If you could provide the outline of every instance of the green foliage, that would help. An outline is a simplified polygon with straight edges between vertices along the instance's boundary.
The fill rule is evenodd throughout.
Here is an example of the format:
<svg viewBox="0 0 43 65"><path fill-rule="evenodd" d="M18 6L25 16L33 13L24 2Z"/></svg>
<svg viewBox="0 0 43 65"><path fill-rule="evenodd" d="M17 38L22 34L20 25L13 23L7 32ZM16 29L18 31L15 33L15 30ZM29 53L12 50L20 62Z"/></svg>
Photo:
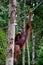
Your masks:
<svg viewBox="0 0 43 65"><path fill-rule="evenodd" d="M2 64L3 65L5 64L6 54L6 42L7 44L6 40L6 36L4 31L2 30L0 30L0 65Z"/></svg>
<svg viewBox="0 0 43 65"><path fill-rule="evenodd" d="M40 42L40 45L38 50L37 51L37 56L36 61L36 65L43 65L43 37Z"/></svg>
<svg viewBox="0 0 43 65"><path fill-rule="evenodd" d="M6 43L7 43L6 37L6 33L4 29L2 28L5 27L8 25L8 0L0 0L0 65L5 65L6 57L6 45L7 47Z"/></svg>
<svg viewBox="0 0 43 65"><path fill-rule="evenodd" d="M35 53L36 58L35 56L35 61L36 65L43 65L43 33L41 38L41 33L40 33L43 29L43 3L36 9L35 10L33 13L34 13L33 21L31 21L31 30L34 29L35 31L35 44L36 42L35 47L35 51L36 55ZM0 61L0 65L5 65L6 55L6 48L7 44L6 35L6 31L2 29L1 28L8 26L8 12L9 0L0 0ZM30 11L33 7L33 2L35 4L34 8L37 4L35 3L42 0L31 0L33 1L29 0L26 0L26 5L24 8L24 0L17 0L18 2L17 1L17 6L19 6L16 10L17 15L17 19L18 29L20 27L21 28L23 26L24 20L27 22L27 16L29 12L29 9ZM29 44L30 54L30 58L31 60L32 61L32 35L29 37L31 38ZM18 65L21 65L22 63L22 51L20 57L18 60ZM27 53L27 47L26 50L26 54L24 55L26 55L25 59L26 57L25 64L27 65L28 61L26 60L28 60ZM18 31L16 26L16 28L16 34ZM23 18L22 18L24 15L24 14L27 15ZM31 64L33 63L31 61ZM20 6L20 10L19 8ZM21 21L20 19L21 18Z"/></svg>
<svg viewBox="0 0 43 65"><path fill-rule="evenodd" d="M8 24L8 4L7 0L0 0L0 1L2 4L0 6L0 27L6 27Z"/></svg>

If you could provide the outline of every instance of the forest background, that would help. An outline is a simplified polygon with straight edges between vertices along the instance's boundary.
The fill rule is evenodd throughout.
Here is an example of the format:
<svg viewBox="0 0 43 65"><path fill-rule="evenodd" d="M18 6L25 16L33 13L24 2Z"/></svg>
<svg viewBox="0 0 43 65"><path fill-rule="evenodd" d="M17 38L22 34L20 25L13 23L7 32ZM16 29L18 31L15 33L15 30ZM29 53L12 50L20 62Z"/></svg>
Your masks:
<svg viewBox="0 0 43 65"><path fill-rule="evenodd" d="M35 62L35 65L43 65L43 3L37 7L33 12L34 15L31 22L31 31L29 43L28 47L29 45L30 59L30 65L32 65L32 45L33 47L32 43L33 45L32 40L32 30L34 30L35 36L35 60L34 58ZM7 41L7 33L8 25L8 21L9 7L9 0L0 0L0 65L5 65L6 59L6 55ZM42 0L26 0L26 3L23 1L25 0L17 0L17 4L16 15L16 19L18 26L16 26L16 34L18 32L21 27L22 27L24 22L23 23L24 19L26 23L28 19L27 17L29 13L29 11L35 8ZM22 53L21 53L18 63L18 65L21 65L22 63ZM27 59L28 61L27 54L27 46L26 48L26 56L25 54L26 58L25 63L27 65L28 63ZM25 8L24 6L24 2L25 4ZM25 16L24 17L24 15L25 15Z"/></svg>

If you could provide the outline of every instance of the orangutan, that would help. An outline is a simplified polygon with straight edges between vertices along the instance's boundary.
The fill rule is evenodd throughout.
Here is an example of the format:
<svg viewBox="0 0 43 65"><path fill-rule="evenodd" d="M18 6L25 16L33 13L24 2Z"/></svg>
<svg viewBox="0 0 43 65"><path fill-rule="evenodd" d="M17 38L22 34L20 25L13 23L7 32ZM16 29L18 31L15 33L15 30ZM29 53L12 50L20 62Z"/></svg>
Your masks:
<svg viewBox="0 0 43 65"><path fill-rule="evenodd" d="M28 21L25 26L25 28L22 28L20 32L19 31L17 35L16 33L15 39L15 43L14 47L15 45L14 50L14 62L16 63L18 59L20 54L20 50L24 45L25 44L28 37L30 33L30 29L31 25L30 24L32 13L32 11L29 12L29 17Z"/></svg>

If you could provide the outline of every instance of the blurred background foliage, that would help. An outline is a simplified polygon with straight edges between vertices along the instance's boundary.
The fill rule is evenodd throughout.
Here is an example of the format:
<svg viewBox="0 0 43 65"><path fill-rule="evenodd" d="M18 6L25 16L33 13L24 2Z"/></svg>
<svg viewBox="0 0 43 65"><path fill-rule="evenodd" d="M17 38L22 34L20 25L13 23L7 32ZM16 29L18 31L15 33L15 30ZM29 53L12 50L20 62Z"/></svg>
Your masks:
<svg viewBox="0 0 43 65"><path fill-rule="evenodd" d="M34 17L33 15L33 20L31 22L31 32L33 28L35 31L35 65L43 65L43 2L40 6L33 11ZM8 16L9 4L9 0L0 0L0 65L5 65L6 58L6 54L7 40L7 28L6 28L8 25ZM16 28L16 34L19 30L23 25L24 18L26 22L27 22L28 19L27 16L28 15L30 10L36 7L35 6L37 6L37 3L39 3L43 0L26 0L26 5L24 8L24 0L17 0L17 6L18 6L16 10L17 14L16 20L18 25ZM30 42L29 43L30 53L31 65L32 63L32 55L31 57L32 51L32 39L31 41L32 37L30 34ZM22 54L21 52L20 58L18 64L19 65L23 64L22 63ZM26 65L27 65L27 61L28 63L27 59L28 61L27 56L27 49L26 52L26 62L25 60ZM24 13L25 13L25 17L24 17ZM34 4L34 7L33 5Z"/></svg>

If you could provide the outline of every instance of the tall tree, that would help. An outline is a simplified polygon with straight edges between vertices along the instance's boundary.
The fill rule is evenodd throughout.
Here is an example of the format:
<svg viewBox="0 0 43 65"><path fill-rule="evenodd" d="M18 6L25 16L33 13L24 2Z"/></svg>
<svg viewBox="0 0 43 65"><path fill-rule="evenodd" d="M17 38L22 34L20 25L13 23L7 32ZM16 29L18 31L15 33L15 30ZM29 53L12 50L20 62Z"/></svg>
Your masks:
<svg viewBox="0 0 43 65"><path fill-rule="evenodd" d="M16 0L9 0L9 16L8 29L8 37L7 50L7 56L6 61L6 65L13 65L14 63L13 64L14 58L14 45L15 33L15 27L16 23L15 25L16 19Z"/></svg>
<svg viewBox="0 0 43 65"><path fill-rule="evenodd" d="M35 37L34 30L32 30L32 65L35 65Z"/></svg>
<svg viewBox="0 0 43 65"><path fill-rule="evenodd" d="M27 39L27 46L28 58L28 65L30 65L30 56L29 45L29 41Z"/></svg>
<svg viewBox="0 0 43 65"><path fill-rule="evenodd" d="M23 65L25 65L25 45L24 43L23 50L23 54L22 61L23 59L22 64ZM24 12L26 11L25 10L26 0L24 0ZM24 28L25 28L25 19L23 23L24 25L23 24ZM25 13L24 13L24 16L26 16ZM25 30L25 29L24 29L24 30Z"/></svg>

